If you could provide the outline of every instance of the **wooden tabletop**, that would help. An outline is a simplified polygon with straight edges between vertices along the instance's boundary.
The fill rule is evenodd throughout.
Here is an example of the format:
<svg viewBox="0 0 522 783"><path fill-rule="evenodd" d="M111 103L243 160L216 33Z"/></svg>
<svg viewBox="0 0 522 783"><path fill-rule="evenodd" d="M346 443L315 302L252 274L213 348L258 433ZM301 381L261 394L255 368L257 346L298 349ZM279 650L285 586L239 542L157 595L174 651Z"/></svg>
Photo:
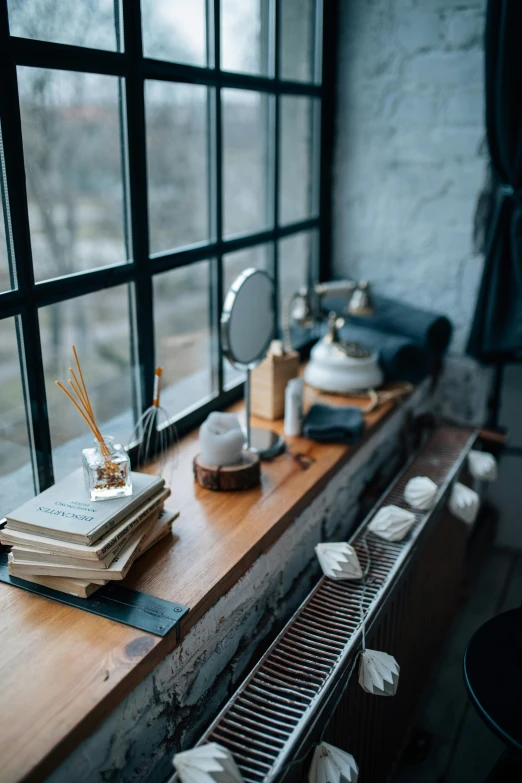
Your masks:
<svg viewBox="0 0 522 783"><path fill-rule="evenodd" d="M1 630L0 676L1 683L0 775L2 782L40 781L51 772L176 645L175 632L162 639L0 582ZM192 461L198 450L197 432L182 440L173 487L172 504L181 511L172 539L161 541L135 564L124 584L143 592L191 607L182 627L182 636L240 578L262 552L269 548L295 517L314 498L357 448L336 444L318 444L302 438L287 438L288 451L270 463L263 463L261 487L241 493L214 493L193 484ZM389 402L366 416L365 441L392 411L395 402ZM282 422L255 420L253 424L282 432ZM304 471L293 455L301 453L315 461ZM360 399L322 397L335 404L361 404ZM232 408L242 415L242 404Z"/></svg>

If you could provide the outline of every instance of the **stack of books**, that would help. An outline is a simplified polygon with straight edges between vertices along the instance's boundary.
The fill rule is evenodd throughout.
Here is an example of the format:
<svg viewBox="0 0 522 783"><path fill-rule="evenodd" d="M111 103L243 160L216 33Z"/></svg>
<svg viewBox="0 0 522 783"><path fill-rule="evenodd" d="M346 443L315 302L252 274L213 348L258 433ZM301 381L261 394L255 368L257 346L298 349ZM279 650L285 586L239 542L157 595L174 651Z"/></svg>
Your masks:
<svg viewBox="0 0 522 783"><path fill-rule="evenodd" d="M83 471L80 469L7 515L4 528L0 530L0 543L12 547L8 557L8 572L13 576L85 599L110 580L122 580L138 557L171 530L172 523L178 515L163 505L171 493L160 477L139 473L132 473L133 495L102 501L91 501L84 483Z"/></svg>

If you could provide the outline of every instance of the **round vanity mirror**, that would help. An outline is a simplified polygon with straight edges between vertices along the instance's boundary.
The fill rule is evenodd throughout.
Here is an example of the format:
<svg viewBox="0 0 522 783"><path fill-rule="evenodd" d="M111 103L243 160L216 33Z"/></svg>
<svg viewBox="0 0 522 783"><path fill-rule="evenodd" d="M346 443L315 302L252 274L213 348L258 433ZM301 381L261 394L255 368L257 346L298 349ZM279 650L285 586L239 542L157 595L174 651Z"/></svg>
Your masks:
<svg viewBox="0 0 522 783"><path fill-rule="evenodd" d="M234 367L246 371L245 399L246 417L246 448L259 454L261 458L269 459L284 451L284 441L278 434L265 429L252 429L250 425L250 372L264 360L276 331L275 292L273 281L267 273L261 270L251 268L244 271L234 282L226 295L221 320L221 330L223 349L226 357Z"/></svg>
<svg viewBox="0 0 522 783"><path fill-rule="evenodd" d="M233 283L226 296L221 321L223 348L226 356L235 367L246 370L255 368L265 357L275 333L274 284L266 272L255 269L246 269Z"/></svg>

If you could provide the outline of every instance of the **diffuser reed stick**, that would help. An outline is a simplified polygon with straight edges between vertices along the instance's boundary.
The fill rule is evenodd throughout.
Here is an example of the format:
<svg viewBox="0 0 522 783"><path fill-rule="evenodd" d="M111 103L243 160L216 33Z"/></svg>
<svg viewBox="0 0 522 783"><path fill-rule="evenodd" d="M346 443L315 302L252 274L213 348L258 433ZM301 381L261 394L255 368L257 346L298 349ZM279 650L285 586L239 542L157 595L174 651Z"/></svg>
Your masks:
<svg viewBox="0 0 522 783"><path fill-rule="evenodd" d="M69 378L68 381L75 396L76 400L63 385L60 381L56 381L56 384L69 399L81 415L93 433L100 446L100 450L103 456L108 460L110 456L110 451L105 442L96 423L93 411L79 360L75 346L73 344L72 348L76 364L77 376L72 368L69 369L73 379Z"/></svg>
<svg viewBox="0 0 522 783"><path fill-rule="evenodd" d="M121 445L113 443L114 439L108 436L104 439L97 424L80 363L76 349L74 345L72 347L76 368L69 367L71 377L68 380L70 391L59 381L55 383L78 411L93 434L97 443L97 448L87 448L82 451L85 483L90 496L91 500L105 500L132 494L132 485L130 459Z"/></svg>

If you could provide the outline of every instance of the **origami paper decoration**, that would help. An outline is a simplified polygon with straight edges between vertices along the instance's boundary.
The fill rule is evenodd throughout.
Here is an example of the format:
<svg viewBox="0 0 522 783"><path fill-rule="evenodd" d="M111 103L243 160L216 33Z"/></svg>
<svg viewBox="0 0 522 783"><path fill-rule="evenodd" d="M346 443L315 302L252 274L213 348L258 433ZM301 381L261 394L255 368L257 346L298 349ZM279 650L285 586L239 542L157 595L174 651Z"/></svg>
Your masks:
<svg viewBox="0 0 522 783"><path fill-rule="evenodd" d="M316 554L324 574L329 578L339 580L360 579L364 576L356 552L349 544L342 542L338 543L320 543L315 548Z"/></svg>
<svg viewBox="0 0 522 783"><path fill-rule="evenodd" d="M384 652L365 649L360 655L359 666L359 683L366 692L376 695L391 696L395 695L398 685L400 668L394 657Z"/></svg>
<svg viewBox="0 0 522 783"><path fill-rule="evenodd" d="M352 755L336 747L324 742L322 742L315 750L309 772L308 779L309 783L357 783L358 777L358 767Z"/></svg>
<svg viewBox="0 0 522 783"><path fill-rule="evenodd" d="M420 510L429 510L434 504L438 489L438 486L429 477L421 476L409 479L404 491L404 499L413 507Z"/></svg>
<svg viewBox="0 0 522 783"><path fill-rule="evenodd" d="M453 515L470 525L475 522L480 506L480 498L478 494L462 483L456 482L453 486L449 501L449 508Z"/></svg>
<svg viewBox="0 0 522 783"><path fill-rule="evenodd" d="M479 480L491 482L497 480L497 462L494 456L489 453L476 450L470 450L468 457L468 467L473 477Z"/></svg>
<svg viewBox="0 0 522 783"><path fill-rule="evenodd" d="M217 743L210 743L176 754L173 759L173 764L180 777L182 783L243 783L243 778L230 752L225 748Z"/></svg>
<svg viewBox="0 0 522 783"><path fill-rule="evenodd" d="M369 524L368 529L377 536L390 541L401 541L407 534L415 522L415 514L407 510L394 505L389 505L381 508Z"/></svg>

